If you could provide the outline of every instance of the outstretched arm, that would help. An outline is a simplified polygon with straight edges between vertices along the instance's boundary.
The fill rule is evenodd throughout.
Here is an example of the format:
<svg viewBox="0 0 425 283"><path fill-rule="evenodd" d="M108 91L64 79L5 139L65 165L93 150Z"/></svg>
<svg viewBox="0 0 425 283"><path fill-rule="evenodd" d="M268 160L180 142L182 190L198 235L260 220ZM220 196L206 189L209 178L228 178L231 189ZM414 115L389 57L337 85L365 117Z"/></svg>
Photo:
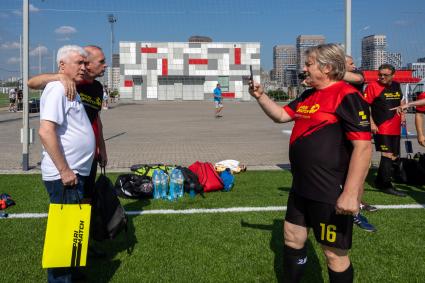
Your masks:
<svg viewBox="0 0 425 283"><path fill-rule="evenodd" d="M39 90L44 88L49 82L55 81L59 81L63 84L67 98L71 101L74 100L76 91L76 86L74 81L67 76L63 74L42 74L32 77L28 82L28 87Z"/></svg>
<svg viewBox="0 0 425 283"><path fill-rule="evenodd" d="M364 79L362 75L361 74L352 72L346 71L345 76L344 74L343 80L349 83L356 84L362 84L364 81Z"/></svg>
<svg viewBox="0 0 425 283"><path fill-rule="evenodd" d="M417 134L417 138L418 142L420 145L425 147L425 137L423 129L423 113L418 113L418 111L415 115L415 123Z"/></svg>
<svg viewBox="0 0 425 283"><path fill-rule="evenodd" d="M258 83L252 82L251 81L249 90L250 94L255 98L267 116L269 116L274 122L281 123L292 121L292 117L286 112L282 106L280 106L270 99L264 91L262 86Z"/></svg>

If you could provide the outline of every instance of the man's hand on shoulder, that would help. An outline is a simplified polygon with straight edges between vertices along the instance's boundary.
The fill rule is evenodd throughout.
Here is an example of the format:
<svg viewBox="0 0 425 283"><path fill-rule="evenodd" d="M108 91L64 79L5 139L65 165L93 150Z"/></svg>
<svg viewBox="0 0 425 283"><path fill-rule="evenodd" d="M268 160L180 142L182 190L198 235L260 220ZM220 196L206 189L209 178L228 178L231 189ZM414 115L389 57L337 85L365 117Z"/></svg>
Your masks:
<svg viewBox="0 0 425 283"><path fill-rule="evenodd" d="M76 93L76 85L74 81L67 76L63 74L58 74L60 82L61 82L65 89L65 93L69 101L73 101L75 99Z"/></svg>

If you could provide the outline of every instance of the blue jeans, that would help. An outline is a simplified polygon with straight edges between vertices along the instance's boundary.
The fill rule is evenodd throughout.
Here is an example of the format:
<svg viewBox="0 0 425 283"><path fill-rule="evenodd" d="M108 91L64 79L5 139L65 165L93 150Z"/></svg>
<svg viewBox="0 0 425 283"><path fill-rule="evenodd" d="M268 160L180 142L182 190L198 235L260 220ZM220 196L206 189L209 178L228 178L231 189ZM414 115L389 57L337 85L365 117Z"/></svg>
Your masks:
<svg viewBox="0 0 425 283"><path fill-rule="evenodd" d="M83 199L84 189L84 183L87 177L81 176L77 174L78 182L75 188L71 188L67 187L64 193L64 186L61 179L56 180L52 181L44 181L44 184L49 195L50 203L56 203L73 204L78 203L78 197L81 201ZM72 283L72 274L75 270L75 268L67 268L51 268L47 269L48 281L50 283Z"/></svg>

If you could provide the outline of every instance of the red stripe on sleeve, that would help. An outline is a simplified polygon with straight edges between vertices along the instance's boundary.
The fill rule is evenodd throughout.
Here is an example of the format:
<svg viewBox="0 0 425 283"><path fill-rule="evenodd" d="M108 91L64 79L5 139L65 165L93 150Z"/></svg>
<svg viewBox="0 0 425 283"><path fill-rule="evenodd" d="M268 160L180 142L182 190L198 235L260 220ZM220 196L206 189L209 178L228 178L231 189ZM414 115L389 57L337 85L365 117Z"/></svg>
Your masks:
<svg viewBox="0 0 425 283"><path fill-rule="evenodd" d="M346 135L347 139L350 140L371 140L371 133L369 132L347 132Z"/></svg>
<svg viewBox="0 0 425 283"><path fill-rule="evenodd" d="M283 108L291 118L294 118L295 117L295 113L288 105L284 105L286 106L283 106Z"/></svg>

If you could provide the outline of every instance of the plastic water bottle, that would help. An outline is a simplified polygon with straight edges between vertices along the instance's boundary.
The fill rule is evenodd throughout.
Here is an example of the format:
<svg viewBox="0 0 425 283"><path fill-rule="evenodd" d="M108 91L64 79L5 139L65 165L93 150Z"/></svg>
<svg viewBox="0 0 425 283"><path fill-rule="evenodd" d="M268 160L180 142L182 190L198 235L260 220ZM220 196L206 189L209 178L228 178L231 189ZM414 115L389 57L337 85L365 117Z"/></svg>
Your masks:
<svg viewBox="0 0 425 283"><path fill-rule="evenodd" d="M184 193L184 178L182 173L180 169L179 171L177 168L176 173L176 181L178 189L177 192L177 197L183 197Z"/></svg>
<svg viewBox="0 0 425 283"><path fill-rule="evenodd" d="M161 196L163 199L167 199L168 185L168 176L165 172L161 170L160 176L161 190Z"/></svg>
<svg viewBox="0 0 425 283"><path fill-rule="evenodd" d="M153 173L152 179L154 188L154 199L158 199L161 198L162 191L160 175L160 171L159 170L155 170Z"/></svg>
<svg viewBox="0 0 425 283"><path fill-rule="evenodd" d="M172 201L176 200L177 196L177 191L176 176L176 172L173 170L170 175L169 190L168 196L168 200Z"/></svg>
<svg viewBox="0 0 425 283"><path fill-rule="evenodd" d="M195 198L196 194L195 189L195 184L191 182L190 185L190 187L189 194L191 198Z"/></svg>

